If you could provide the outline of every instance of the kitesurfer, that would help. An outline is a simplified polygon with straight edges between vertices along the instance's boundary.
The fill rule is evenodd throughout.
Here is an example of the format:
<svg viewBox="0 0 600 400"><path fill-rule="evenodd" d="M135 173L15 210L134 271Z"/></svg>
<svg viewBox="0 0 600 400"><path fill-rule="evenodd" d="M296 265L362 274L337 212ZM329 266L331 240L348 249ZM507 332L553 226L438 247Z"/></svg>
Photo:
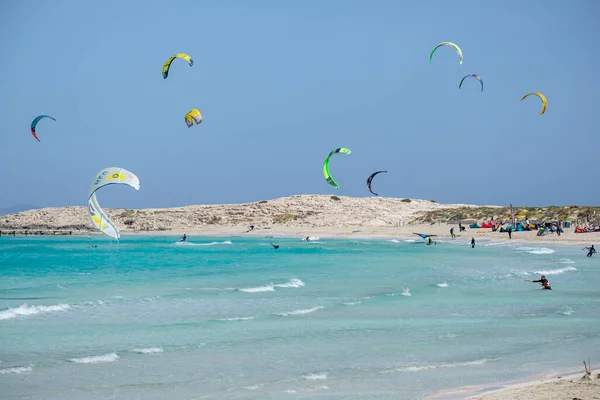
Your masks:
<svg viewBox="0 0 600 400"><path fill-rule="evenodd" d="M180 242L185 242L187 238L186 234L184 234L181 239Z"/></svg>
<svg viewBox="0 0 600 400"><path fill-rule="evenodd" d="M280 248L278 247L280 246L273 243L271 243L271 246L276 249Z"/></svg>
<svg viewBox="0 0 600 400"><path fill-rule="evenodd" d="M475 240L472 236L471 242L470 243L472 248L476 247L475 246Z"/></svg>
<svg viewBox="0 0 600 400"><path fill-rule="evenodd" d="M533 283L541 283L539 284L543 287L541 288L547 290L552 290L549 281L544 277L546 276L542 275L541 276L539 280L528 280L528 282Z"/></svg>
<svg viewBox="0 0 600 400"><path fill-rule="evenodd" d="M592 257L592 256L596 251L593 244L592 246L591 244L591 247L585 247L584 249L590 250L589 251L587 255L587 257Z"/></svg>
<svg viewBox="0 0 600 400"><path fill-rule="evenodd" d="M431 245L433 242L431 236L428 237L428 241L427 245Z"/></svg>
<svg viewBox="0 0 600 400"><path fill-rule="evenodd" d="M456 235L454 233L454 228L453 226L450 230L450 232L452 240L454 240Z"/></svg>

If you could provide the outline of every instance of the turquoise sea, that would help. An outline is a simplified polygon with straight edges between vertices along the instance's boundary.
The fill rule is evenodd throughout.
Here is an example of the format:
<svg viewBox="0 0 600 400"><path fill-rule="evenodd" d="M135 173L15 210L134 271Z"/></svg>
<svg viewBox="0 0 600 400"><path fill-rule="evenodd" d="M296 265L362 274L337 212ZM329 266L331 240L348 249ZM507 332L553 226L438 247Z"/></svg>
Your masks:
<svg viewBox="0 0 600 400"><path fill-rule="evenodd" d="M421 399L440 390L530 377L541 372L568 370L600 355L600 258L587 258L580 247L480 241L473 250L465 240L439 241L433 247L407 239L322 239L309 243L296 238L188 237L188 244L177 244L178 237L124 236L119 243L96 237L0 237L0 398L9 399ZM543 272L551 282L553 291L544 291L524 279L538 279ZM280 245L279 250L269 246L272 239Z"/></svg>

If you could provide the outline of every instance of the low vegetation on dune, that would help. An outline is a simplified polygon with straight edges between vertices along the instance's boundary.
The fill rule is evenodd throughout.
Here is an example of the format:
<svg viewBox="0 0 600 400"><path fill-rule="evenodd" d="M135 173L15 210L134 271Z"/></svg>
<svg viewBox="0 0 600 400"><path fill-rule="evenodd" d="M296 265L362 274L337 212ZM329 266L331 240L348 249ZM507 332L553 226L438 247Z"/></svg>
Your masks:
<svg viewBox="0 0 600 400"><path fill-rule="evenodd" d="M558 221L569 221L573 223L582 223L586 224L600 222L600 207L574 206L549 206L547 207L522 207L514 208L515 218L518 220L526 220L543 222ZM445 208L429 211L411 221L411 223L449 223L487 221L493 219L497 221L507 221L512 219L511 213L509 207L461 207L459 208Z"/></svg>

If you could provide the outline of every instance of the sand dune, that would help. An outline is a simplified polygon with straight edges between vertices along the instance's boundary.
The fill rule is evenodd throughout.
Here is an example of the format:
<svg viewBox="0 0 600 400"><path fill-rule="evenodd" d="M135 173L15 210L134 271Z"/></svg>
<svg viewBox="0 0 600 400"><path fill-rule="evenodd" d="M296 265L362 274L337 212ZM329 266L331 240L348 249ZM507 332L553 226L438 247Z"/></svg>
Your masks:
<svg viewBox="0 0 600 400"><path fill-rule="evenodd" d="M362 198L340 197L324 195L301 195L243 204L200 205L172 208L131 210L127 209L105 209L106 213L119 227L123 232L131 231L200 230L204 228L225 227L246 227L252 224L256 226L325 228L374 227L392 227L406 224L428 211L445 208L472 207L468 205L454 204L444 205L429 201L374 197ZM68 229L93 231L93 225L89 221L86 207L64 207L39 209L0 217L0 229Z"/></svg>

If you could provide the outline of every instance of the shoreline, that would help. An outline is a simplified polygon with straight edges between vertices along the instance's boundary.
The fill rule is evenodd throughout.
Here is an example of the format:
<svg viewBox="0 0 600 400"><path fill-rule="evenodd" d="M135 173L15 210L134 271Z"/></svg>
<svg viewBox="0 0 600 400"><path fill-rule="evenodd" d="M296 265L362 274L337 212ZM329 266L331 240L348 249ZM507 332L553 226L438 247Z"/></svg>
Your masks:
<svg viewBox="0 0 600 400"><path fill-rule="evenodd" d="M386 239L414 239L418 241L424 240L413 234L415 232L435 235L434 240L447 242L452 240L448 232L453 225L442 225L416 224L399 227L350 227L346 228L330 227L273 227L269 229L258 227L251 231L247 231L239 227L219 226L196 229L177 229L154 231L137 231L125 229L121 231L121 237L150 236L181 236L185 234L189 237L234 236L245 237L302 238L308 236L316 236L329 239L357 239L361 240ZM600 232L582 233L577 233L566 231L560 236L553 233L545 236L537 236L537 231L514 232L510 240L506 233L494 232L487 228L468 229L456 235L456 241L470 240L471 236L481 243L505 243L546 244L572 246L577 245L587 245L600 242ZM30 234L8 234L3 230L0 238L6 237L53 236L104 236L100 231L74 231L48 230L44 235ZM12 230L20 233L24 230Z"/></svg>
<svg viewBox="0 0 600 400"><path fill-rule="evenodd" d="M449 230L453 225L437 225L433 226L428 225L408 225L401 227L380 228L364 227L335 228L305 227L275 227L270 229L258 228L248 232L237 227L216 227L212 229L176 229L167 231L149 232L140 232L122 231L122 236L183 236L181 235L206 237L213 236L237 236L260 237L272 236L276 238L300 238L308 236L316 236L329 239L358 239L363 240L384 239L409 239L424 240L413 234L415 232L436 235L435 240L452 241ZM493 232L489 229L469 229L457 236L456 241L469 240L472 236L478 242L495 242L537 244L569 245L587 245L600 242L600 232L577 234L573 232L566 232L559 236L555 234L551 236L537 236L537 231L514 232L511 240L505 233Z"/></svg>
<svg viewBox="0 0 600 400"><path fill-rule="evenodd" d="M592 370L589 381L581 378L586 374L583 368L574 368L559 372L555 371L537 374L526 378L488 384L472 385L439 391L424 398L426 400L508 400L514 399L541 400L586 399L600 399L600 374ZM597 397L588 397L595 394Z"/></svg>

